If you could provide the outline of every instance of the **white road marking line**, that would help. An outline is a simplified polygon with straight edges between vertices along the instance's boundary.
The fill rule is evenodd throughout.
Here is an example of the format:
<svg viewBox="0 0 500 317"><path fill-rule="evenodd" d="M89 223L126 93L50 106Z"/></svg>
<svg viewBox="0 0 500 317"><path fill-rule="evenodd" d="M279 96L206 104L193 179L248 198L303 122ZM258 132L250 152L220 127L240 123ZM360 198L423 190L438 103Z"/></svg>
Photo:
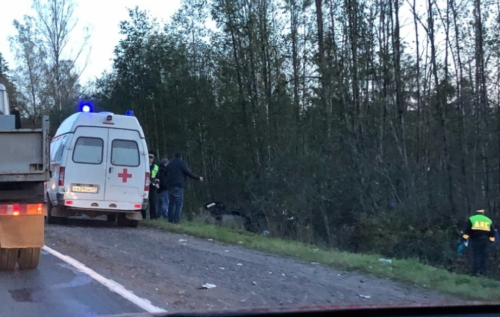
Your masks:
<svg viewBox="0 0 500 317"><path fill-rule="evenodd" d="M111 291L116 293L143 309L149 313L166 313L167 311L161 308L152 305L150 301L146 299L137 296L123 286L112 280L106 278L91 269L87 267L82 263L72 258L52 249L45 245L42 249L76 268L78 270L88 275L97 281L111 290Z"/></svg>

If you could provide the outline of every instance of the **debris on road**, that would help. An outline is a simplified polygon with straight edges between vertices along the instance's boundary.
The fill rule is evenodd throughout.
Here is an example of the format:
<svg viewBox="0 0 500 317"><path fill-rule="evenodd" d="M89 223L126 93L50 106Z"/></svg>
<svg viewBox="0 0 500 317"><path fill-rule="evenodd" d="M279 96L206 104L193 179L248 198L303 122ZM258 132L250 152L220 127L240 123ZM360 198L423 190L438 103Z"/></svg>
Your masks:
<svg viewBox="0 0 500 317"><path fill-rule="evenodd" d="M365 295L359 294L359 297L367 299L368 299L372 298L368 295Z"/></svg>
<svg viewBox="0 0 500 317"><path fill-rule="evenodd" d="M204 284L200 287L198 288L201 289L211 289L216 287L216 285L214 284L207 283L205 284Z"/></svg>

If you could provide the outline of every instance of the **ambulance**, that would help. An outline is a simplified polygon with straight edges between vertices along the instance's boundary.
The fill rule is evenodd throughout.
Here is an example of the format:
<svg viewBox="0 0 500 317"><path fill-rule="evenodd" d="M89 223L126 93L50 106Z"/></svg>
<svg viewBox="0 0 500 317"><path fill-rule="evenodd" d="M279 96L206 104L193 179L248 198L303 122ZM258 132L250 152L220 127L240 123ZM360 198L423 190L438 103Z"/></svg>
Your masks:
<svg viewBox="0 0 500 317"><path fill-rule="evenodd" d="M47 215L47 223L59 223L68 217L85 215L92 218L106 215L108 221L124 226L136 227L142 218L141 211L146 209L148 203L149 183L149 168L148 151L144 133L138 121L130 110L125 116L107 112L93 112L91 105L84 104L80 107L81 111L72 115L62 122L51 142L50 149L50 158L51 178L47 185L48 208Z"/></svg>

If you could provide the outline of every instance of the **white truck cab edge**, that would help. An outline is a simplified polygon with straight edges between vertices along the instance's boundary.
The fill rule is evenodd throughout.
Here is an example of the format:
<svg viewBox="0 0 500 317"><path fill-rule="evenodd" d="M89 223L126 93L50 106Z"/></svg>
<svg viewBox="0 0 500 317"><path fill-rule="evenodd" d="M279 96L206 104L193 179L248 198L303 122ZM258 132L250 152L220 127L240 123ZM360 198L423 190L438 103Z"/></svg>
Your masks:
<svg viewBox="0 0 500 317"><path fill-rule="evenodd" d="M143 131L137 119L131 115L120 115L109 113L78 112L69 117L61 124L51 142L50 151L50 163L52 176L47 186L47 191L49 203L48 218L49 223L71 216L86 215L93 218L102 215L107 215L109 221L115 221L117 217L119 222L127 222L129 226L135 227L142 218L141 211L146 209L148 203L149 183L149 172L148 149Z"/></svg>

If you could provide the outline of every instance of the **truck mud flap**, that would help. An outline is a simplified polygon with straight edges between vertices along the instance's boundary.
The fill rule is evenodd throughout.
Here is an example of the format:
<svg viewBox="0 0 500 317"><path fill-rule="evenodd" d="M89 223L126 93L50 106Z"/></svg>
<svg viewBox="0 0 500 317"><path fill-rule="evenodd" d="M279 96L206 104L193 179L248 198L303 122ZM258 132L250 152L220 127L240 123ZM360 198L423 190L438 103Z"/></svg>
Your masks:
<svg viewBox="0 0 500 317"><path fill-rule="evenodd" d="M0 246L3 248L36 248L43 247L44 243L44 215L36 216L14 216L0 217Z"/></svg>

